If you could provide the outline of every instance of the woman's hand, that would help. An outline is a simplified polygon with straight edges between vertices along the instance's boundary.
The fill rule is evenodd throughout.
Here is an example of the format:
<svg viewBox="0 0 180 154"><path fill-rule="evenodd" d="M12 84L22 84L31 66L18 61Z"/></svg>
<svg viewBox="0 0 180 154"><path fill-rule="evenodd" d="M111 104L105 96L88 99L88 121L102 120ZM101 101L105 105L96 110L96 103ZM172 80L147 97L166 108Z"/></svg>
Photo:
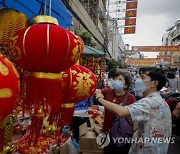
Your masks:
<svg viewBox="0 0 180 154"><path fill-rule="evenodd" d="M102 94L100 89L96 89L95 95L96 93L96 99L98 100L100 98L104 98L104 95Z"/></svg>

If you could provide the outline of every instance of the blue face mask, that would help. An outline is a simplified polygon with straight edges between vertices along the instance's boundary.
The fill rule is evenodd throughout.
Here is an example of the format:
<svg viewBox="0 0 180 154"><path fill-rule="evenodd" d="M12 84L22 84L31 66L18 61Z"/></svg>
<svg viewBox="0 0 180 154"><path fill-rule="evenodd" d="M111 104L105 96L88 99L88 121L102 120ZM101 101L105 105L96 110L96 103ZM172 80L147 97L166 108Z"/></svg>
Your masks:
<svg viewBox="0 0 180 154"><path fill-rule="evenodd" d="M141 78L138 78L135 82L135 90L143 93L147 88L146 84L143 82Z"/></svg>
<svg viewBox="0 0 180 154"><path fill-rule="evenodd" d="M114 80L109 83L113 86L113 88L118 91L125 89L124 88L124 86L122 82L120 81Z"/></svg>

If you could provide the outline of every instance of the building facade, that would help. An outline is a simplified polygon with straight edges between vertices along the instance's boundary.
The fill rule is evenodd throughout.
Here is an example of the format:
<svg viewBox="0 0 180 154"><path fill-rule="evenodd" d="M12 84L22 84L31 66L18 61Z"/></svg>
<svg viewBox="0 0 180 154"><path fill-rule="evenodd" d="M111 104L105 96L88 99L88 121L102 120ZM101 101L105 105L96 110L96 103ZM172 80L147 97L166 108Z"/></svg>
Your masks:
<svg viewBox="0 0 180 154"><path fill-rule="evenodd" d="M180 46L180 19L178 19L175 23L175 25L174 25L168 29L167 29L162 38L162 45L173 46ZM174 53L170 52L169 53L167 52L166 51L165 55L170 56L171 56L171 68L176 69L180 69L180 56L179 52L172 52Z"/></svg>
<svg viewBox="0 0 180 154"><path fill-rule="evenodd" d="M96 45L95 48L101 50L105 52L108 59L113 59L117 60L121 59L121 52L124 48L123 41L120 34L116 32L115 25L113 21L113 26L109 26L112 24L108 21L109 17L107 19L107 0L62 0L62 1L71 12L74 16L73 21L73 30L76 31L83 32L88 31L93 37L93 41Z"/></svg>

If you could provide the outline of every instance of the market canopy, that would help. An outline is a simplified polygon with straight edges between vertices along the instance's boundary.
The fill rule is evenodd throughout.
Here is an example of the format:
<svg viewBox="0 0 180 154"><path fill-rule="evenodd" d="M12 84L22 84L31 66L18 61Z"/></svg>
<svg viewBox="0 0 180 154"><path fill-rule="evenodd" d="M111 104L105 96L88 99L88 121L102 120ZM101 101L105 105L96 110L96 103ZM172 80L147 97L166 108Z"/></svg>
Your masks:
<svg viewBox="0 0 180 154"><path fill-rule="evenodd" d="M47 0L0 0L0 8L5 7L14 9L23 13L29 18L31 18L38 15L43 14L49 15L49 4ZM72 15L67 9L61 0L51 0L51 12L50 10L51 16L52 16L56 18L61 26L65 28L70 28L72 25ZM47 7L44 7L45 6Z"/></svg>
<svg viewBox="0 0 180 154"><path fill-rule="evenodd" d="M105 53L104 52L89 46L85 45L83 53L83 55L88 56L92 56L96 57L105 56Z"/></svg>

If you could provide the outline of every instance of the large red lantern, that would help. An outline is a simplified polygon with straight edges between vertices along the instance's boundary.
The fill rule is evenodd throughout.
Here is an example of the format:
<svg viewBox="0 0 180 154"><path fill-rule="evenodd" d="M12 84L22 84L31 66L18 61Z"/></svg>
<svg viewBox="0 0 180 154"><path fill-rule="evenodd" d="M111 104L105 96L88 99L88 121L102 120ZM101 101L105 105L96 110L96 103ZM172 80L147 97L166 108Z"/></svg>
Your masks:
<svg viewBox="0 0 180 154"><path fill-rule="evenodd" d="M3 130L5 118L6 117L10 114L15 106L16 100L20 89L19 82L19 77L17 72L12 63L6 58L1 54L0 55L0 151L2 150L4 143L4 130Z"/></svg>
<svg viewBox="0 0 180 154"><path fill-rule="evenodd" d="M10 41L10 49L9 53L12 60L19 66L23 68L28 71L35 72L45 72L58 73L62 71L67 69L76 63L79 59L82 52L83 46L82 42L78 38L78 37L69 31L58 25L54 24L56 22L51 22L50 24L48 23L35 24L25 29L20 30L14 34ZM35 18L39 19L44 18L41 16ZM47 18L51 19L52 17Z"/></svg>
<svg viewBox="0 0 180 154"><path fill-rule="evenodd" d="M79 65L75 65L63 72L61 72L62 78L63 79L62 84L62 102L65 103L77 103L88 98L93 95L96 89L96 86L97 84L95 75L88 69L86 67Z"/></svg>
<svg viewBox="0 0 180 154"><path fill-rule="evenodd" d="M15 105L16 101L20 88L19 81L19 77L17 72L12 63L6 58L2 55L0 53L0 122L9 114L11 113Z"/></svg>

